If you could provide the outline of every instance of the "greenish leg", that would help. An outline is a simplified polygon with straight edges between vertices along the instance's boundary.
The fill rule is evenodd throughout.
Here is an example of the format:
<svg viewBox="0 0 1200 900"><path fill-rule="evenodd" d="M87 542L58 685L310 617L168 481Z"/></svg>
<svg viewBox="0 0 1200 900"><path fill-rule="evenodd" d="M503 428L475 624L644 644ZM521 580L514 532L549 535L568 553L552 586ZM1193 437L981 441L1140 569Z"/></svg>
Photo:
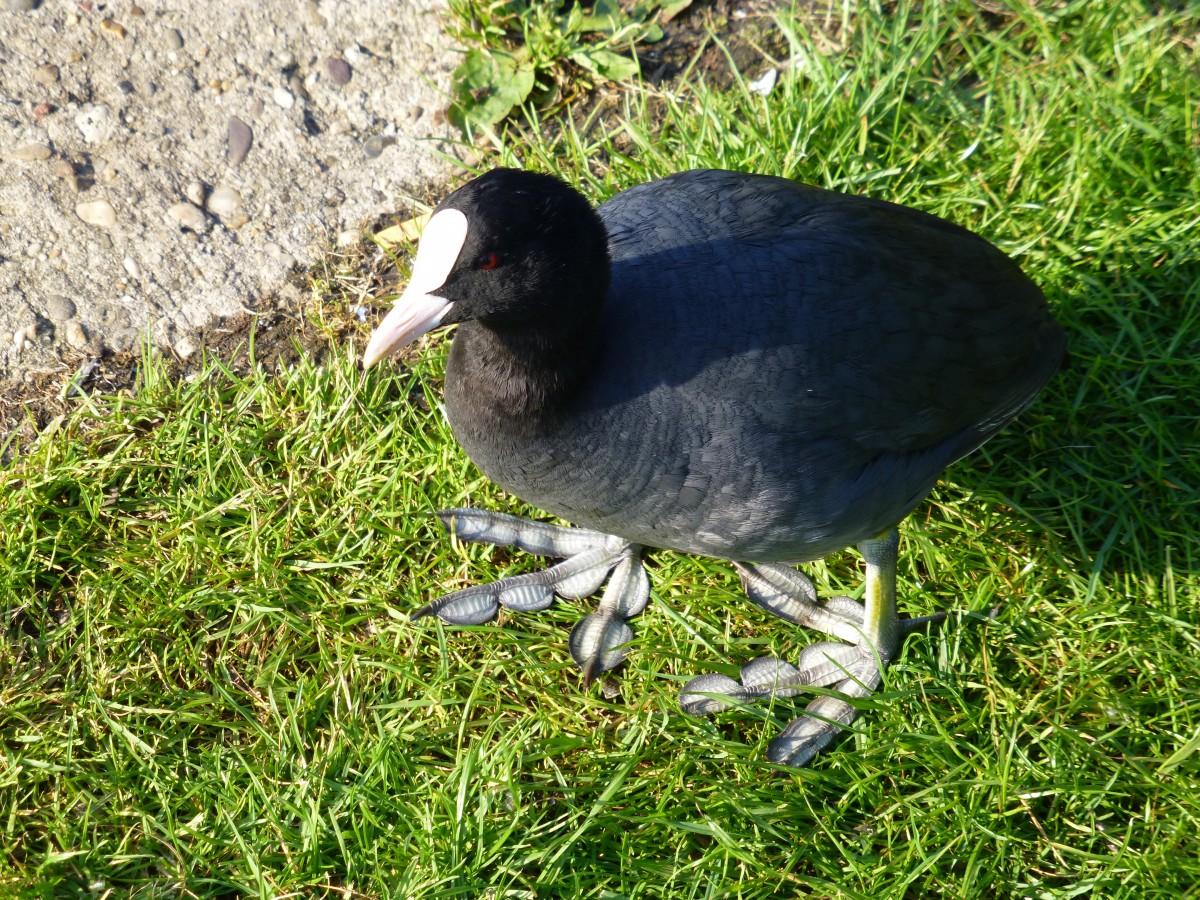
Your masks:
<svg viewBox="0 0 1200 900"><path fill-rule="evenodd" d="M893 527L880 537L863 541L857 546L866 563L865 588L865 614L862 633L863 643L877 653L879 665L884 668L889 665L898 649L900 641L900 623L896 609L896 573L898 546L898 529Z"/></svg>
<svg viewBox="0 0 1200 900"><path fill-rule="evenodd" d="M858 716L859 712L848 700L868 696L881 684L883 671L897 654L901 637L901 627L896 610L896 571L899 531L894 527L878 537L860 542L859 549L866 563L864 615L857 655L841 668L846 677L832 687L839 695L819 696L807 706L805 715L793 720L769 746L767 755L771 761L792 766L804 766Z"/></svg>

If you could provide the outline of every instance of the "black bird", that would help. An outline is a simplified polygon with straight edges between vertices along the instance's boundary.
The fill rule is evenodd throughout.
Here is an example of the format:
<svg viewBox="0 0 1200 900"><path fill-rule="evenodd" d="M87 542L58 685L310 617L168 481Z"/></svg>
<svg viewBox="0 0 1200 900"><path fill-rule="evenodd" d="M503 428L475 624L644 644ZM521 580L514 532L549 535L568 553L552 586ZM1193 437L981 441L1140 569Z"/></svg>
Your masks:
<svg viewBox="0 0 1200 900"><path fill-rule="evenodd" d="M468 183L440 202L425 228L409 287L369 340L363 361L366 368L431 328L458 323L446 373L446 410L457 438L480 469L509 492L581 528L558 527L474 509L445 510L438 515L462 539L506 545L566 560L548 569L454 592L415 612L462 624L489 621L501 606L528 611L593 593L609 578L601 604L571 632L570 651L589 679L620 662L632 633L625 620L643 611L650 591L640 556L646 546L734 560L750 598L778 616L841 639L809 646L795 665L766 656L743 667L741 680L704 674L685 686L680 705L698 715L746 698L797 694L806 685L833 685L842 696L863 696L875 689L906 632L938 617L901 621L895 611L897 525L922 501L946 467L986 442L1031 403L1064 359L1066 339L1040 291L1005 254L969 230L910 208L767 176L715 170L688 171L631 188L593 210L577 191L549 175L498 168ZM776 762L802 766L857 714L849 702L824 694L772 742L768 756ZM820 602L809 580L789 564L816 560L854 543L866 560L865 605L844 597Z"/></svg>

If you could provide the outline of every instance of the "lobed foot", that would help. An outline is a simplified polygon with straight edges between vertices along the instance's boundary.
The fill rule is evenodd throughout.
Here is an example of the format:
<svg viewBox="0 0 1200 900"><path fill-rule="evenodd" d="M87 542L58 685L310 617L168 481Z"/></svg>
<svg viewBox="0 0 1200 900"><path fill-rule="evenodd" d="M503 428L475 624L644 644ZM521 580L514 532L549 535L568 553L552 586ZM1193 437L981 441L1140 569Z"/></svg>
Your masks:
<svg viewBox="0 0 1200 900"><path fill-rule="evenodd" d="M811 581L797 570L780 564L736 564L747 594L753 602L779 617L846 642L820 642L805 649L795 665L772 657L760 657L742 668L739 679L719 674L702 675L691 680L682 690L679 704L685 713L705 715L739 704L765 698L794 696L811 687L833 689L809 702L805 714L791 722L768 746L768 758L774 763L803 767L859 715L851 701L865 697L878 688L884 671L907 634L941 624L946 613L902 620L895 613L895 570L898 535L894 528L881 537L863 542L858 546L867 563L865 605L843 596L820 602Z"/></svg>
<svg viewBox="0 0 1200 900"><path fill-rule="evenodd" d="M580 599L596 592L609 579L597 611L588 615L573 628L569 644L572 657L583 671L586 683L620 663L634 634L625 620L642 613L649 600L649 582L640 560L641 547L617 537L586 529L550 525L505 514L465 508L438 511L437 516L450 534L460 540L512 547L536 554L565 560L542 571L509 577L490 584L476 585L442 596L411 614L413 620L434 614L449 624L473 625L491 621L502 607L518 611L537 611L551 606L556 595L569 599Z"/></svg>
<svg viewBox="0 0 1200 900"><path fill-rule="evenodd" d="M862 639L866 610L863 604L847 596L838 596L819 602L815 587L810 579L797 569L781 564L750 564L734 562L747 596L757 605L780 618L839 639L856 643ZM945 611L924 616L898 619L900 638L941 624L948 617Z"/></svg>

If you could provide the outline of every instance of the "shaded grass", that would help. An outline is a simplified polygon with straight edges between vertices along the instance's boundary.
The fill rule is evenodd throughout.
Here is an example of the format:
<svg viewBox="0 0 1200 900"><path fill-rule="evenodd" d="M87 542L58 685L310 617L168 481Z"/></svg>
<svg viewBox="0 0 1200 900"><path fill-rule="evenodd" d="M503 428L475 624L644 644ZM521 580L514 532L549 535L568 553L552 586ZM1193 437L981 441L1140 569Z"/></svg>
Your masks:
<svg viewBox="0 0 1200 900"><path fill-rule="evenodd" d="M1014 427L952 470L905 528L900 560L904 609L1002 610L989 625L912 639L853 734L807 770L781 773L761 760L766 743L796 711L790 703L696 721L675 712L676 690L689 676L769 652L792 657L808 641L744 603L728 564L661 553L651 561L653 600L613 696L580 686L564 641L586 602L465 630L406 620L428 595L530 567L520 556L446 542L428 511L463 504L534 513L488 484L461 454L437 408L446 342L434 337L407 367L360 378L350 346L325 364L239 377L214 361L200 378L174 384L148 363L136 395L96 399L0 476L0 825L0 893L47 896L619 897L1184 897L1199 880L1200 612L1194 531L1200 519L1198 199L1194 19L1126 5L1082 3L988 17L965 4L857 17L836 53L797 17L781 17L802 72L766 98L694 87L673 96L632 95L622 121L502 145L500 160L560 172L599 199L646 178L701 164L760 170L909 203L967 224L1006 247L1043 286L1071 335L1073 364ZM848 552L809 567L823 594L859 591L858 559Z"/></svg>

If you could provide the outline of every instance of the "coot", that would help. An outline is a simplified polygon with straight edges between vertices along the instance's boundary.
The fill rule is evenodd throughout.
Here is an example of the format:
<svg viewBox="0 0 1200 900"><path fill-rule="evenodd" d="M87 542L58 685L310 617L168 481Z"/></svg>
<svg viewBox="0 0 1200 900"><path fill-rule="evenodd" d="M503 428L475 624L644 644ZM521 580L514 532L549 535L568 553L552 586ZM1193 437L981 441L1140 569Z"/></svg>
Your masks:
<svg viewBox="0 0 1200 900"><path fill-rule="evenodd" d="M1006 255L971 231L910 208L768 176L716 170L688 171L631 188L593 210L577 191L549 175L498 168L468 183L440 202L425 228L408 288L368 341L366 368L431 328L458 323L446 371L445 406L456 437L482 472L509 492L579 527L560 527L467 508L438 513L459 538L509 546L566 560L548 569L454 592L415 612L462 624L487 622L501 606L528 611L593 593L608 579L599 607L572 631L569 648L588 679L619 663L633 634L625 621L643 610L650 591L640 554L646 546L734 560L750 599L777 615L840 639L810 645L795 664L768 657L747 664L738 680L713 673L693 679L680 696L685 711L704 714L741 699L798 694L807 685L831 685L844 697L864 696L877 687L905 632L935 619L900 620L895 611L897 524L924 498L947 466L985 442L1032 402L1064 358L1065 336L1039 290ZM772 742L768 755L776 762L802 766L857 714L838 696L822 695ZM818 599L810 581L789 564L815 560L855 543L866 560L865 602Z"/></svg>

